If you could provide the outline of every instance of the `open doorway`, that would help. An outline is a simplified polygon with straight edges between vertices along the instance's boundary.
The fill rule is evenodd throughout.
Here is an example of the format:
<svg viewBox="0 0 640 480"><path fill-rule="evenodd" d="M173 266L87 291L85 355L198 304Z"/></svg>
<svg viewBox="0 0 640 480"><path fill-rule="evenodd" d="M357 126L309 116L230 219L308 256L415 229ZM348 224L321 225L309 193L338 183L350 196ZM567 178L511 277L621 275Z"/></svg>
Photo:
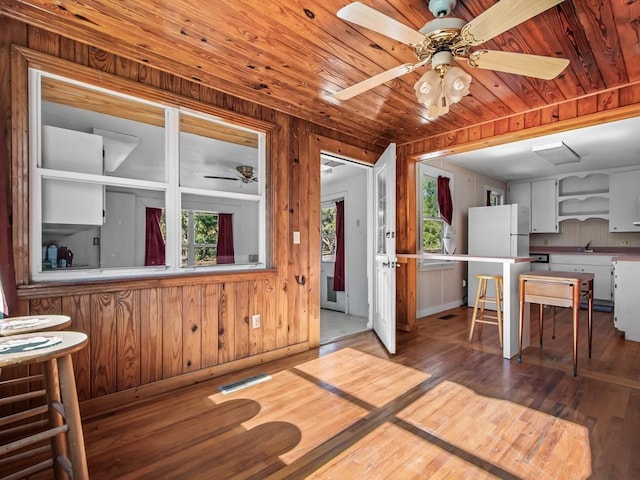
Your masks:
<svg viewBox="0 0 640 480"><path fill-rule="evenodd" d="M368 256L369 235L368 202L372 168L331 155L322 152L321 157L321 226L321 289L320 340L321 344L372 328L369 319L369 286L368 275L369 271Z"/></svg>

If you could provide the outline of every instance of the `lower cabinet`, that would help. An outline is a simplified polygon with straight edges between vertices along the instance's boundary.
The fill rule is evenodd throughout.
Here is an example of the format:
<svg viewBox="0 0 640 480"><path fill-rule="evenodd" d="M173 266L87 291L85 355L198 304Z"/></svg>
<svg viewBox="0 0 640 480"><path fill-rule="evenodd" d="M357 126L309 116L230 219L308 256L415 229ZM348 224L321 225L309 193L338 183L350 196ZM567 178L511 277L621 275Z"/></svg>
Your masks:
<svg viewBox="0 0 640 480"><path fill-rule="evenodd" d="M640 283L640 262L636 261L616 261L614 264L615 301L614 312L614 324L617 329L625 333L625 339L640 342L640 317L638 313L640 310L640 297L638 294L638 286Z"/></svg>
<svg viewBox="0 0 640 480"><path fill-rule="evenodd" d="M550 270L555 271L578 272L586 272L594 274L594 299L609 301L613 301L613 280L611 260L612 256L602 255L591 255L587 254L577 255L571 255L564 254L560 255L550 255Z"/></svg>

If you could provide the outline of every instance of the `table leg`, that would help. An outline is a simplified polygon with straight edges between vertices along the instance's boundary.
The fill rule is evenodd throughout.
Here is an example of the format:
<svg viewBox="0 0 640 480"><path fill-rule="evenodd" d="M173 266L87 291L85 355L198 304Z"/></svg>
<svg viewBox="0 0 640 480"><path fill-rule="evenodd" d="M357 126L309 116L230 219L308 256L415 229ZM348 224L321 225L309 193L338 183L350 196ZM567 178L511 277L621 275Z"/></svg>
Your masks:
<svg viewBox="0 0 640 480"><path fill-rule="evenodd" d="M588 348L589 358L591 358L592 346L592 318L593 296L593 279L590 283L590 292L588 302L588 344L589 344Z"/></svg>
<svg viewBox="0 0 640 480"><path fill-rule="evenodd" d="M525 281L521 279L519 281L519 343L518 358L518 362L522 362L522 349L523 339L524 317L524 311L525 301L524 303L525 295L524 296Z"/></svg>
<svg viewBox="0 0 640 480"><path fill-rule="evenodd" d="M539 304L539 332L540 346L542 349L543 343L543 304Z"/></svg>
<svg viewBox="0 0 640 480"><path fill-rule="evenodd" d="M574 376L577 376L577 357L578 339L579 317L580 295L580 282L577 282L572 285L573 289L573 332L573 364Z"/></svg>

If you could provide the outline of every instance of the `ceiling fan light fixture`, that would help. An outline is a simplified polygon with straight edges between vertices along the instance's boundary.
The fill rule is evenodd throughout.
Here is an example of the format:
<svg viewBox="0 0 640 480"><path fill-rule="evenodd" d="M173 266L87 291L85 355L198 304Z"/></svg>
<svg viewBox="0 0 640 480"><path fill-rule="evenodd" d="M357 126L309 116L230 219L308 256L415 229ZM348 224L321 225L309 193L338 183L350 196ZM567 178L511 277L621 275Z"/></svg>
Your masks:
<svg viewBox="0 0 640 480"><path fill-rule="evenodd" d="M536 154L555 165L561 165L580 162L581 157L575 152L561 141L551 143L532 147L532 152Z"/></svg>
<svg viewBox="0 0 640 480"><path fill-rule="evenodd" d="M462 98L468 94L471 81L471 77L465 71L458 67L445 64L438 64L438 71L432 70L425 73L416 83L414 87L418 101L426 106L428 110L427 115L428 120L447 113L451 104L459 102Z"/></svg>

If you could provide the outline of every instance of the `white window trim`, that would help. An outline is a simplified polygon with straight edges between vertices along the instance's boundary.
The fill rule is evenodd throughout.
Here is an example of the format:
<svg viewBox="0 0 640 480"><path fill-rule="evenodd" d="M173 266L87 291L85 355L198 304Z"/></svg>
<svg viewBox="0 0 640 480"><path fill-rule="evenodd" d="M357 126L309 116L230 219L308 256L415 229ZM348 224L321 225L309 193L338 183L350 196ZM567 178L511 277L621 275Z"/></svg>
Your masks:
<svg viewBox="0 0 640 480"><path fill-rule="evenodd" d="M29 165L30 252L30 276L32 281L84 280L93 279L110 279L160 275L169 273L176 274L191 272L215 272L266 269L266 204L267 198L265 190L266 133L227 122L220 118L190 109L161 104L40 70L30 68L28 76L29 88ZM56 269L51 271L42 272L42 253L40 248L34 248L42 243L42 178L57 178L113 186L131 187L161 191L165 192L166 228L165 265L121 268L90 268L79 270ZM59 171L41 168L42 122L42 105L41 94L42 76L149 105L165 110L165 183L110 176ZM258 194L248 194L179 187L179 113L197 116L206 120L231 126L240 130L256 133L258 139ZM229 264L207 267L181 267L181 225L180 221L181 199L183 193L209 197L236 199L258 202L258 262L254 264Z"/></svg>

